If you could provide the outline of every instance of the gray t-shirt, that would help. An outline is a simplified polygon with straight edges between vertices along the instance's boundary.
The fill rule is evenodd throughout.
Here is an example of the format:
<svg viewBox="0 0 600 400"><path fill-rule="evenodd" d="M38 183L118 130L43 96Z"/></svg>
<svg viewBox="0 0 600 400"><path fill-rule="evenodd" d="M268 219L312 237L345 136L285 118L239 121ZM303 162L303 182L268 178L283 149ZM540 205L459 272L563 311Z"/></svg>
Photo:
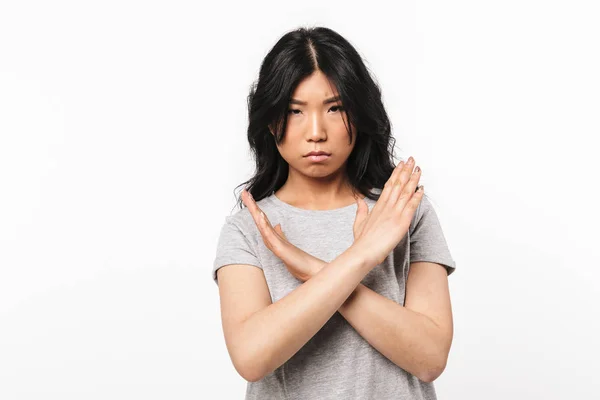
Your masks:
<svg viewBox="0 0 600 400"><path fill-rule="evenodd" d="M337 311L320 330L293 356L284 364L259 381L247 383L246 399L268 400L273 399L324 400L373 399L436 400L436 394L433 383L424 382L396 365L368 343ZM410 225L409 232L383 262L371 270L360 283L403 306L405 297L405 284L411 262L420 261L436 262L445 266L449 274L455 270L455 264L450 253L436 213L427 197L423 197ZM256 202L274 227L279 222L288 240L297 247L327 262L334 260L353 243L353 226L356 215L357 203L333 210L306 210L287 204L273 194ZM248 209L244 208L226 217L221 230L211 276L218 285L216 269L229 264L250 264L263 270L273 304L302 284L266 246ZM370 209L376 204L375 200L364 198ZM374 189L374 193L380 193L382 189Z"/></svg>

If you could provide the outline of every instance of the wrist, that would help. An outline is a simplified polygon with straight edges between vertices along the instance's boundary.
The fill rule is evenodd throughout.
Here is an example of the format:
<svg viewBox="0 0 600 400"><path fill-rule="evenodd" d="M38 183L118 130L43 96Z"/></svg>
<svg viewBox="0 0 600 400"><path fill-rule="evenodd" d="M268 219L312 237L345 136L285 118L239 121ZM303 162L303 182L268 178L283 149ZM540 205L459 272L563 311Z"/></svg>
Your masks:
<svg viewBox="0 0 600 400"><path fill-rule="evenodd" d="M311 276L313 276L317 274L321 269L325 267L328 263L320 259L316 258L313 257L313 260L311 270L312 271Z"/></svg>
<svg viewBox="0 0 600 400"><path fill-rule="evenodd" d="M376 258L371 249L373 248L363 241L361 241L360 238L351 245L349 249L360 262L363 265L367 268L372 269L383 261Z"/></svg>

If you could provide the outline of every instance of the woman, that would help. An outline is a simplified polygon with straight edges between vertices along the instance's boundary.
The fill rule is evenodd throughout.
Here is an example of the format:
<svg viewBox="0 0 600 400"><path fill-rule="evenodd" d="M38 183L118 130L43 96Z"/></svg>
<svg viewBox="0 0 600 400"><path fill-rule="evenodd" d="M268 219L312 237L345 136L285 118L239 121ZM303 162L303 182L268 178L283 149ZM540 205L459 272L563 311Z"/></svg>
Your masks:
<svg viewBox="0 0 600 400"><path fill-rule="evenodd" d="M444 370L452 341L453 327L447 277L455 267L435 212L418 184L421 174L413 159L393 165L393 138L379 89L351 43L329 28L299 28L284 35L267 54L261 66L259 78L250 93L248 138L256 163L256 175L244 184L239 211L226 218L220 233L212 275L219 288L224 335L230 357L238 373L248 381L245 399L436 399L433 382Z"/></svg>

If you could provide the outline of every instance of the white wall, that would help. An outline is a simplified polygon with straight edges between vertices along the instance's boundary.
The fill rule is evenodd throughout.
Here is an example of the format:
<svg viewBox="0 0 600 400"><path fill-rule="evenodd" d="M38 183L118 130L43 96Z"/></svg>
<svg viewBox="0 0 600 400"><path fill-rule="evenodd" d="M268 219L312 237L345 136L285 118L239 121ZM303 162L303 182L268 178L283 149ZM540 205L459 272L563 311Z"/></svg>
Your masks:
<svg viewBox="0 0 600 400"><path fill-rule="evenodd" d="M234 204L233 188L250 177L252 166L246 140L246 96L264 55L283 33L301 25L325 25L341 33L358 48L381 85L402 157L415 156L424 173L421 179L438 212L458 270L449 278L456 331L447 369L435 383L440 399L589 399L600 391L597 376L599 287L597 153L600 130L600 77L598 7L593 1L554 2L522 1L494 2L324 2L320 1L236 3L110 1L100 2L1 2L0 16L0 399L173 399L242 398L246 384L230 363L221 330L218 289L210 277L218 230Z"/></svg>

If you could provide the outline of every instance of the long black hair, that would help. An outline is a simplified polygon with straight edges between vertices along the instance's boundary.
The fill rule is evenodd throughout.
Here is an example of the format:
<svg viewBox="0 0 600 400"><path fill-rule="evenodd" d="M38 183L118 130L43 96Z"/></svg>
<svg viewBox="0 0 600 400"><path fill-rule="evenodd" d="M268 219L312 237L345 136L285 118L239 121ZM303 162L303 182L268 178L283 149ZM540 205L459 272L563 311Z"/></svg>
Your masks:
<svg viewBox="0 0 600 400"><path fill-rule="evenodd" d="M302 27L288 32L282 36L264 58L260 68L258 80L253 83L247 98L249 117L247 137L256 165L255 176L236 187L245 186L256 201L269 196L283 185L287 179L289 166L279 153L276 145L282 142L286 129L289 103L297 84L319 69L337 89L348 119L356 128L356 143L346 163L348 179L354 193L359 192L370 199L377 200L381 192L371 192L375 188L382 189L395 168L394 157L395 138L391 135L391 124L382 101L381 91L356 49L338 33L326 27ZM242 209L244 205L240 194L236 203ZM348 128L350 144L353 136ZM274 128L272 135L269 127Z"/></svg>

